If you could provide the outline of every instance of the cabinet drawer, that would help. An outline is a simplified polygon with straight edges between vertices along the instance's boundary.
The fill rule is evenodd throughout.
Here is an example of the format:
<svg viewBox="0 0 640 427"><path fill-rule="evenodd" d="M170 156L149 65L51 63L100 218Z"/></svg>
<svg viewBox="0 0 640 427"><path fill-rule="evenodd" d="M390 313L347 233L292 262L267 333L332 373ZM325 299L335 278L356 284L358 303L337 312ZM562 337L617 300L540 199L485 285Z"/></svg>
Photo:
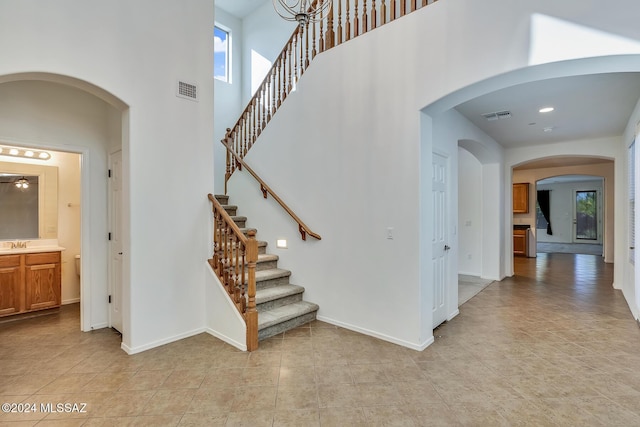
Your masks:
<svg viewBox="0 0 640 427"><path fill-rule="evenodd" d="M32 265L54 263L59 263L61 258L60 257L60 252L46 252L42 253L38 253L28 254L25 257L25 265Z"/></svg>
<svg viewBox="0 0 640 427"><path fill-rule="evenodd" d="M12 267L19 266L20 264L20 259L21 255L4 255L0 256L0 267Z"/></svg>

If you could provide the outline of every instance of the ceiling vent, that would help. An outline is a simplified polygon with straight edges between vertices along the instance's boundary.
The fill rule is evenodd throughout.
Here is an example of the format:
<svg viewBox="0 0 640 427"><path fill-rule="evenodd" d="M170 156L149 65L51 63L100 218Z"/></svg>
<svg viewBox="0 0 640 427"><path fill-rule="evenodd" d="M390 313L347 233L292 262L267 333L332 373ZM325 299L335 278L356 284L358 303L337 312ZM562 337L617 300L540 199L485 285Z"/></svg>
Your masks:
<svg viewBox="0 0 640 427"><path fill-rule="evenodd" d="M198 101L198 94L197 85L190 83L182 81L177 81L177 91L176 96L194 101Z"/></svg>
<svg viewBox="0 0 640 427"><path fill-rule="evenodd" d="M500 119L505 119L513 117L511 113L512 112L504 110L506 111L502 111L487 113L482 114L482 115L486 120L490 121L494 121Z"/></svg>

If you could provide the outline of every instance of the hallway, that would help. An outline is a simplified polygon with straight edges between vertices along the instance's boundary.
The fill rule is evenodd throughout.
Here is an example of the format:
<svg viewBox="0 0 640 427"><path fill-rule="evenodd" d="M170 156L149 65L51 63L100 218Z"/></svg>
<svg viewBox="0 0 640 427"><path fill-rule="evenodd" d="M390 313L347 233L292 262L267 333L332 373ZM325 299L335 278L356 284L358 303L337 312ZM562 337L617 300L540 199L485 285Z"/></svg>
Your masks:
<svg viewBox="0 0 640 427"><path fill-rule="evenodd" d="M444 426L538 425L543 426L640 426L640 332L620 292L611 288L613 265L603 263L601 257L566 254L540 254L537 259L516 258L516 276L492 284L464 305L459 316L435 330L436 342L421 353L319 322L267 340L254 354L242 353L208 335L203 334L129 357L119 349L119 336L109 330L78 332L78 305L65 306L59 315L0 325L0 401L5 402L56 402L88 403L85 414L0 414L0 424L23 419L22 425L149 425L355 426L359 425ZM54 423L63 417L67 423Z"/></svg>

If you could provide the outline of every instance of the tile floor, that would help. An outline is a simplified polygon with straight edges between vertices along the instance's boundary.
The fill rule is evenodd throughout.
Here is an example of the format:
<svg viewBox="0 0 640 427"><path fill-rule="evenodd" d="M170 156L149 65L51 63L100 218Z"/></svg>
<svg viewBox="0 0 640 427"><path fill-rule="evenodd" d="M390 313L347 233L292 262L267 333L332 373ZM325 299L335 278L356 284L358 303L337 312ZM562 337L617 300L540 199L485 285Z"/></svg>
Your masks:
<svg viewBox="0 0 640 427"><path fill-rule="evenodd" d="M472 298L488 286L492 281L487 279L483 279L476 276L458 274L458 305L461 306Z"/></svg>
<svg viewBox="0 0 640 427"><path fill-rule="evenodd" d="M435 330L436 342L421 353L319 322L264 341L257 353L242 353L206 334L200 335L129 357L119 349L119 336L108 330L78 333L78 307L66 306L58 315L0 325L0 402L33 404L86 403L85 413L46 413L0 414L0 425L76 426L177 425L212 426L518 426L640 426L640 331L619 291L611 289L612 265L602 264L602 258L587 255L545 254L535 259L516 258L516 276L491 284L462 307L459 316Z"/></svg>

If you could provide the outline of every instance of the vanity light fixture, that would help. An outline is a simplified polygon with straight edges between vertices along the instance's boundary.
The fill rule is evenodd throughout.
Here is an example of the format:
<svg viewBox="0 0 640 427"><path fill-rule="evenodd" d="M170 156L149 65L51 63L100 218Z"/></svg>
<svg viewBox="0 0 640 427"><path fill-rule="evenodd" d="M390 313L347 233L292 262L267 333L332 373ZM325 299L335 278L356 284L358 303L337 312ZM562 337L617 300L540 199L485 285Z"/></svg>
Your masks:
<svg viewBox="0 0 640 427"><path fill-rule="evenodd" d="M51 157L50 153L41 150L29 149L14 147L0 146L0 156L5 156L20 157L32 159L49 160Z"/></svg>
<svg viewBox="0 0 640 427"><path fill-rule="evenodd" d="M539 110L540 113L546 113L554 111L554 107L544 107Z"/></svg>

